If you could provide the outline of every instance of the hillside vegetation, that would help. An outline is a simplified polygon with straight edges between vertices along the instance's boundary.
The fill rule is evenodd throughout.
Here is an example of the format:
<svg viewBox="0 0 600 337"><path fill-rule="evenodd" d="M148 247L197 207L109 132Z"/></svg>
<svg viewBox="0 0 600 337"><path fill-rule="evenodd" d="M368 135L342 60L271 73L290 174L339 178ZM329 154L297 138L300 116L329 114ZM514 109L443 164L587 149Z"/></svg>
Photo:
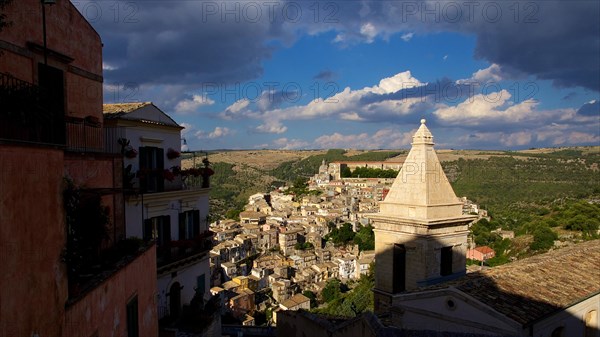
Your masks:
<svg viewBox="0 0 600 337"><path fill-rule="evenodd" d="M577 241L597 238L600 225L600 146L562 149L536 149L515 152L505 151L442 150L437 153L457 196L465 196L490 212L491 220L482 219L471 227L471 237L477 246L488 245L495 250L497 256L485 262L491 267ZM330 150L326 151L297 151L275 159L273 151L259 151L238 153L233 151L210 156L215 172L212 182L212 212L219 217L240 209L247 201L247 197L254 193L267 191L279 185L293 182L292 189L298 193L306 193L305 180L316 173L322 161L367 161L404 160L408 151L358 151ZM373 310L373 275L371 271L359 280L345 284L336 279L330 279L318 299L312 292L305 292L311 299L311 306L315 312L339 316L351 317L368 310ZM337 244L358 244L361 250L372 250L373 232L370 226L364 227L357 233L352 232L349 225L342 225L325 238ZM365 170L355 172L361 176L379 175L383 172ZM515 239L502 238L500 230L514 232Z"/></svg>
<svg viewBox="0 0 600 337"><path fill-rule="evenodd" d="M600 193L600 174L598 167L600 156L599 152L588 152L568 150L542 154L524 154L516 152L507 152L505 156L496 156L485 159L458 160L443 163L444 168L450 180L457 195L464 196L479 203L496 215L503 215L516 207L521 208L524 203L531 204L548 203L560 198L570 197L575 198L581 198Z"/></svg>
<svg viewBox="0 0 600 337"><path fill-rule="evenodd" d="M298 161L291 161L285 162L269 172L273 176L282 181L293 181L299 177L303 177L307 178L316 174L323 160L329 163L337 161L384 161L391 158L407 152L405 151L368 151L351 155L347 155L346 150L332 149L325 153L308 157Z"/></svg>
<svg viewBox="0 0 600 337"><path fill-rule="evenodd" d="M565 203L570 199L600 198L600 146L556 149L536 149L519 151L438 150L438 155L457 195L467 197L488 210L492 216L505 229L516 229L518 224L529 222L539 213ZM211 194L213 201L213 216L223 216L229 209L243 207L249 195L270 190L285 183L295 181L298 177L306 179L316 173L322 161L365 161L404 160L407 150L389 151L349 151L335 149L326 151L278 151L274 150L252 151L227 151L209 154L215 174L212 179Z"/></svg>
<svg viewBox="0 0 600 337"><path fill-rule="evenodd" d="M340 161L382 161L406 152L400 151L376 151L344 150L335 149L326 151L322 150L306 151L265 150L247 151L228 151L209 153L211 165L215 173L211 178L211 215L214 219L237 214L246 203L250 195L261 192L266 192L295 181L299 178L305 180L316 173L323 160L327 162ZM185 169L193 166L191 159L185 159L182 164Z"/></svg>

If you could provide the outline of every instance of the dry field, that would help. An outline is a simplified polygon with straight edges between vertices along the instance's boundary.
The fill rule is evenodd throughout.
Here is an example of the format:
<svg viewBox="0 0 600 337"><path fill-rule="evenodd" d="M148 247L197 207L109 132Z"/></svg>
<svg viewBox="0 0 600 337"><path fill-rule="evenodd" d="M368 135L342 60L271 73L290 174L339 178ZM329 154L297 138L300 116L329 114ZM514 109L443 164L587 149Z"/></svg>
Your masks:
<svg viewBox="0 0 600 337"><path fill-rule="evenodd" d="M235 164L237 168L247 166L261 170L270 170L275 168L285 162L299 160L313 155L317 155L326 153L326 150L314 150L309 151L303 150L296 151L290 150L234 150L212 153L208 156L211 162L221 162ZM181 165L185 168L191 166L191 160L183 160Z"/></svg>
<svg viewBox="0 0 600 337"><path fill-rule="evenodd" d="M221 162L235 164L237 169L252 168L262 171L271 170L275 168L284 162L300 160L315 155L325 154L328 150L232 150L212 153L208 156L211 162ZM488 159L491 157L503 157L510 156L514 153L504 151L492 150L465 150L435 149L441 162L456 161L461 158L466 160L473 159ZM527 154L535 155L549 153L567 149L572 150L579 150L585 153L600 153L600 146L594 146L592 147L547 148L533 149L517 151L522 156L514 156L515 159L527 160L531 158ZM378 150L373 151L361 150L347 150L345 156L351 156L367 152L375 152ZM189 168L192 164L192 159L185 158L182 162L183 168ZM387 161L403 161L406 157L406 153L389 159ZM202 157L196 157L196 165L201 163Z"/></svg>

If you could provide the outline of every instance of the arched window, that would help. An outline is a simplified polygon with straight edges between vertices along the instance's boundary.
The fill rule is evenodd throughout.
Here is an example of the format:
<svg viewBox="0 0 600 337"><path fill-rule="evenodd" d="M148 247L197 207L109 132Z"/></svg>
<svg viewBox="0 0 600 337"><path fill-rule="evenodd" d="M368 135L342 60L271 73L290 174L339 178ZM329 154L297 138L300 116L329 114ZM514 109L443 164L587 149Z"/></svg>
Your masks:
<svg viewBox="0 0 600 337"><path fill-rule="evenodd" d="M586 314L584 318L585 324L585 337L596 337L597 335L598 323L598 311L596 310L591 310Z"/></svg>

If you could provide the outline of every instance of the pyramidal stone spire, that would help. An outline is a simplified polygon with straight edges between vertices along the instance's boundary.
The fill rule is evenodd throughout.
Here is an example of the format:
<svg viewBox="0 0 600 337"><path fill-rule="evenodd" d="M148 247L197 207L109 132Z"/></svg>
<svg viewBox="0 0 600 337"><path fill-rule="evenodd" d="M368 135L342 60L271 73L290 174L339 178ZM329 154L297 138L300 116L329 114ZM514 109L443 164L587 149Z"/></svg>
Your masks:
<svg viewBox="0 0 600 337"><path fill-rule="evenodd" d="M414 135L411 149L399 173L385 199L380 204L380 214L387 216L425 220L433 220L462 217L462 203L456 196L445 174L433 147L433 137L426 125L426 121L422 118L420 127Z"/></svg>
<svg viewBox="0 0 600 337"><path fill-rule="evenodd" d="M401 169L384 201L380 202L380 212L369 216L374 227L376 260L375 269L374 308L376 313L384 313L392 307L396 294L447 281L465 275L466 271L466 262L468 226L477 216L462 214L462 203L456 196L444 172L434 149L434 138L426 125L426 120L421 120L421 125L414 135L411 149Z"/></svg>

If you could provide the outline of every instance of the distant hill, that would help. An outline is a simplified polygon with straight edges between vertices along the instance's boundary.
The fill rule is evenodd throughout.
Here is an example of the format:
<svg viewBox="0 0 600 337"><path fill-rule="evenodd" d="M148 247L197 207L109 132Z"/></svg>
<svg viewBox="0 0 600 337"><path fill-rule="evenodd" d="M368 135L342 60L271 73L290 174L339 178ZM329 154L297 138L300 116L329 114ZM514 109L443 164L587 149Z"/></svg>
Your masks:
<svg viewBox="0 0 600 337"><path fill-rule="evenodd" d="M535 149L519 151L445 150L437 150L438 156L458 196L465 196L478 203L498 217L522 217L536 208L543 207L561 198L582 198L600 195L600 146L582 147ZM265 192L299 177L307 178L316 173L323 158L328 162L337 161L368 161L403 160L407 154L407 150L385 151L381 150L371 151L333 149L305 151L263 150L228 151L212 153L208 156L215 171L212 181L213 214L222 216L228 209L242 207L246 202L249 195L259 192ZM191 167L191 160L184 160L183 166Z"/></svg>

